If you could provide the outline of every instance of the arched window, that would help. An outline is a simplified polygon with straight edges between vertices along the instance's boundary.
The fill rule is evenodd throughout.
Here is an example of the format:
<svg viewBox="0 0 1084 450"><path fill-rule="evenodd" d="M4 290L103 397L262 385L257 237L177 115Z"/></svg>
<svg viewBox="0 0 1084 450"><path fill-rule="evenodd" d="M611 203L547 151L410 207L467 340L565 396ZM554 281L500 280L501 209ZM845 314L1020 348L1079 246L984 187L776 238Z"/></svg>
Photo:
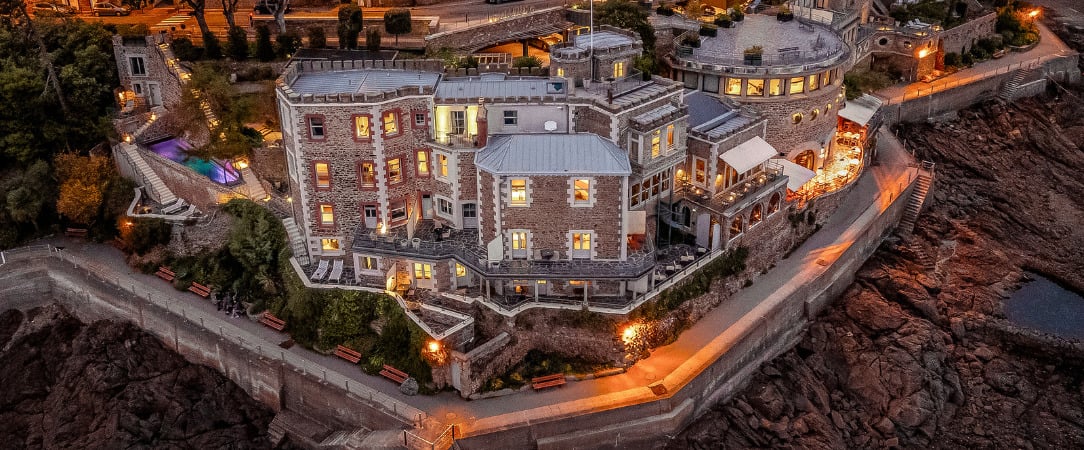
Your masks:
<svg viewBox="0 0 1084 450"><path fill-rule="evenodd" d="M810 149L802 152L794 158L794 162L797 164L807 168L807 169L814 170L815 158L816 160L814 151Z"/></svg>
<svg viewBox="0 0 1084 450"><path fill-rule="evenodd" d="M772 195L768 204L768 215L772 214L778 211L780 207L780 194L777 192Z"/></svg>
<svg viewBox="0 0 1084 450"><path fill-rule="evenodd" d="M752 208L750 215L750 225L754 225L758 223L762 220L763 216L762 206L758 203Z"/></svg>
<svg viewBox="0 0 1084 450"><path fill-rule="evenodd" d="M733 219L731 224L730 235L732 238L742 233L743 229L743 220L742 216L738 216Z"/></svg>
<svg viewBox="0 0 1084 450"><path fill-rule="evenodd" d="M802 123L801 122L803 118L803 114L801 113L794 113L792 116L792 123L796 125L800 123Z"/></svg>
<svg viewBox="0 0 1084 450"><path fill-rule="evenodd" d="M681 220L682 225L689 226L691 223L691 212L689 206L683 206L681 213L682 213Z"/></svg>
<svg viewBox="0 0 1084 450"><path fill-rule="evenodd" d="M818 117L820 114L820 113L819 109L815 109L813 110L812 110L810 119L811 121L815 121Z"/></svg>

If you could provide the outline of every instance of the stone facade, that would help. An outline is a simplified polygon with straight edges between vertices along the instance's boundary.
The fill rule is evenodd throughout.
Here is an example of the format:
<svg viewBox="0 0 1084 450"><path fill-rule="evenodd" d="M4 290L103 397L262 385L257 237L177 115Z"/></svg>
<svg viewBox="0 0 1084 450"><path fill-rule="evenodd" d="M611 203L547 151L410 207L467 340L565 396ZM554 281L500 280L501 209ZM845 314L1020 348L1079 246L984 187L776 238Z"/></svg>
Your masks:
<svg viewBox="0 0 1084 450"><path fill-rule="evenodd" d="M437 32L428 34L425 39L425 47L428 53L446 49L462 52L470 52L493 45L520 39L524 32L530 30L539 30L564 29L571 24L567 21L564 7L553 7L534 11L528 14L511 15L488 23L467 28L446 31L436 30Z"/></svg>

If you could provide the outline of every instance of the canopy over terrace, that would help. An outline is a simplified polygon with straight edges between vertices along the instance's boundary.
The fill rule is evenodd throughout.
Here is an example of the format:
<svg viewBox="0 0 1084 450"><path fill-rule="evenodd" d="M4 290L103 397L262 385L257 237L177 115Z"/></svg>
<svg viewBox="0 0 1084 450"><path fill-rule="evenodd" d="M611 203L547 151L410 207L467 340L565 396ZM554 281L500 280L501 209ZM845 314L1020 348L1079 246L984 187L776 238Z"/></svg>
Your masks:
<svg viewBox="0 0 1084 450"><path fill-rule="evenodd" d="M761 164L778 155L778 151L772 146L759 136L754 137L732 149L720 155L721 159L738 173L744 173L755 168Z"/></svg>
<svg viewBox="0 0 1084 450"><path fill-rule="evenodd" d="M864 94L860 97L846 102L846 107L839 110L838 115L844 119L855 123L863 127L868 126L875 115L881 107L883 103L881 100L868 94Z"/></svg>
<svg viewBox="0 0 1084 450"><path fill-rule="evenodd" d="M817 175L816 173L805 167L784 158L778 158L774 160L781 165L784 175L788 176L787 188L792 191L798 191L804 185Z"/></svg>

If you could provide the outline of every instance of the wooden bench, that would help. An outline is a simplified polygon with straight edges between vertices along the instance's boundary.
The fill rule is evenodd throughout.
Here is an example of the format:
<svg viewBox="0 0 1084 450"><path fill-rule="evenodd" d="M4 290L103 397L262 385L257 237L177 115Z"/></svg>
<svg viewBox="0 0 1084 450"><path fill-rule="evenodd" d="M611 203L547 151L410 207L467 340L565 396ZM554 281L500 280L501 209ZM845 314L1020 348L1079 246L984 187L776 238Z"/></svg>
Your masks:
<svg viewBox="0 0 1084 450"><path fill-rule="evenodd" d="M86 238L88 233L88 230L84 228L66 228L65 235L69 237Z"/></svg>
<svg viewBox="0 0 1084 450"><path fill-rule="evenodd" d="M566 382L564 374L559 373L545 376L532 378L532 385L533 389L537 390L564 385Z"/></svg>
<svg viewBox="0 0 1084 450"><path fill-rule="evenodd" d="M211 288L207 286L194 282L189 286L188 291L192 292L204 298L208 298L210 296Z"/></svg>
<svg viewBox="0 0 1084 450"><path fill-rule="evenodd" d="M409 378L409 375L391 366L387 365L383 365L383 369L379 374L401 385L405 380Z"/></svg>
<svg viewBox="0 0 1084 450"><path fill-rule="evenodd" d="M337 356L352 363L357 364L361 358L361 354L355 350L345 346L341 345L337 345L336 349L334 353Z"/></svg>
<svg viewBox="0 0 1084 450"><path fill-rule="evenodd" d="M276 330L277 331L283 331L286 325L286 322L279 318L278 318L269 312L265 311L261 316L260 321L264 325Z"/></svg>
<svg viewBox="0 0 1084 450"><path fill-rule="evenodd" d="M155 274L155 275L164 280L168 282L172 282L175 279L176 275L169 267L164 266L160 266Z"/></svg>

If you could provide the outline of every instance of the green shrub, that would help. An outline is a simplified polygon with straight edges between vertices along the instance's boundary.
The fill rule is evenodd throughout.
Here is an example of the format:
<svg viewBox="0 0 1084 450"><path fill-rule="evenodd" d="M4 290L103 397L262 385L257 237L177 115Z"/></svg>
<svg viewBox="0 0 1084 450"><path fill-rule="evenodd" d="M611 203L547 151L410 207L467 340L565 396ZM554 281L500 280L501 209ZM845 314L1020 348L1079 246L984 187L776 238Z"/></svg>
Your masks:
<svg viewBox="0 0 1084 450"><path fill-rule="evenodd" d="M718 32L718 26L711 24L701 24L699 31L700 36L705 36L712 37L717 36Z"/></svg>
<svg viewBox="0 0 1084 450"><path fill-rule="evenodd" d="M179 37L172 40L171 46L175 56L182 61L195 61L200 59L202 55L202 49L195 46L189 38L183 37Z"/></svg>
<svg viewBox="0 0 1084 450"><path fill-rule="evenodd" d="M243 27L234 27L229 29L228 34L228 52L231 58L236 61L243 61L247 59L249 55L249 45L247 37L247 33Z"/></svg>
<svg viewBox="0 0 1084 450"><path fill-rule="evenodd" d="M263 24L256 27L256 46L255 55L258 60L266 62L272 60L276 57L274 47L271 41L269 28Z"/></svg>
<svg viewBox="0 0 1084 450"><path fill-rule="evenodd" d="M121 219L126 221L125 225L122 229L121 235L130 249L135 253L141 255L158 245L165 245L170 242L171 236L172 226L161 219L138 218L133 220Z"/></svg>
<svg viewBox="0 0 1084 450"><path fill-rule="evenodd" d="M541 61L536 57L532 55L518 57L513 60L513 67L520 68L541 67Z"/></svg>
<svg viewBox="0 0 1084 450"><path fill-rule="evenodd" d="M324 29L321 27L311 27L307 30L308 36L308 48L322 48L326 47L326 37Z"/></svg>
<svg viewBox="0 0 1084 450"><path fill-rule="evenodd" d="M959 67L961 64L960 54L954 53L955 52L945 53L944 62L945 66Z"/></svg>
<svg viewBox="0 0 1084 450"><path fill-rule="evenodd" d="M381 40L382 36L379 28L371 27L366 32L366 40L365 44L367 49L371 52L378 52L381 47Z"/></svg>
<svg viewBox="0 0 1084 450"><path fill-rule="evenodd" d="M362 8L351 4L340 7L338 11L338 23L337 32L339 43L339 48L352 49L356 49L358 37L362 28Z"/></svg>
<svg viewBox="0 0 1084 450"><path fill-rule="evenodd" d="M733 22L732 18L729 14L725 13L720 13L714 18L713 23L717 26L721 28L729 28Z"/></svg>
<svg viewBox="0 0 1084 450"><path fill-rule="evenodd" d="M277 47L276 52L277 56L283 58L291 56L301 47L302 40L300 36L294 32L286 32L288 33L279 34L276 38Z"/></svg>
<svg viewBox="0 0 1084 450"><path fill-rule="evenodd" d="M222 58L222 50L221 45L217 37L211 32L203 33L203 50L202 54L203 58L215 60Z"/></svg>
<svg viewBox="0 0 1084 450"><path fill-rule="evenodd" d="M656 13L661 16L673 16L675 13L672 7L662 2L656 9Z"/></svg>
<svg viewBox="0 0 1084 450"><path fill-rule="evenodd" d="M741 22L744 20L745 16L744 12L740 8L735 8L730 11L730 15L733 22Z"/></svg>

